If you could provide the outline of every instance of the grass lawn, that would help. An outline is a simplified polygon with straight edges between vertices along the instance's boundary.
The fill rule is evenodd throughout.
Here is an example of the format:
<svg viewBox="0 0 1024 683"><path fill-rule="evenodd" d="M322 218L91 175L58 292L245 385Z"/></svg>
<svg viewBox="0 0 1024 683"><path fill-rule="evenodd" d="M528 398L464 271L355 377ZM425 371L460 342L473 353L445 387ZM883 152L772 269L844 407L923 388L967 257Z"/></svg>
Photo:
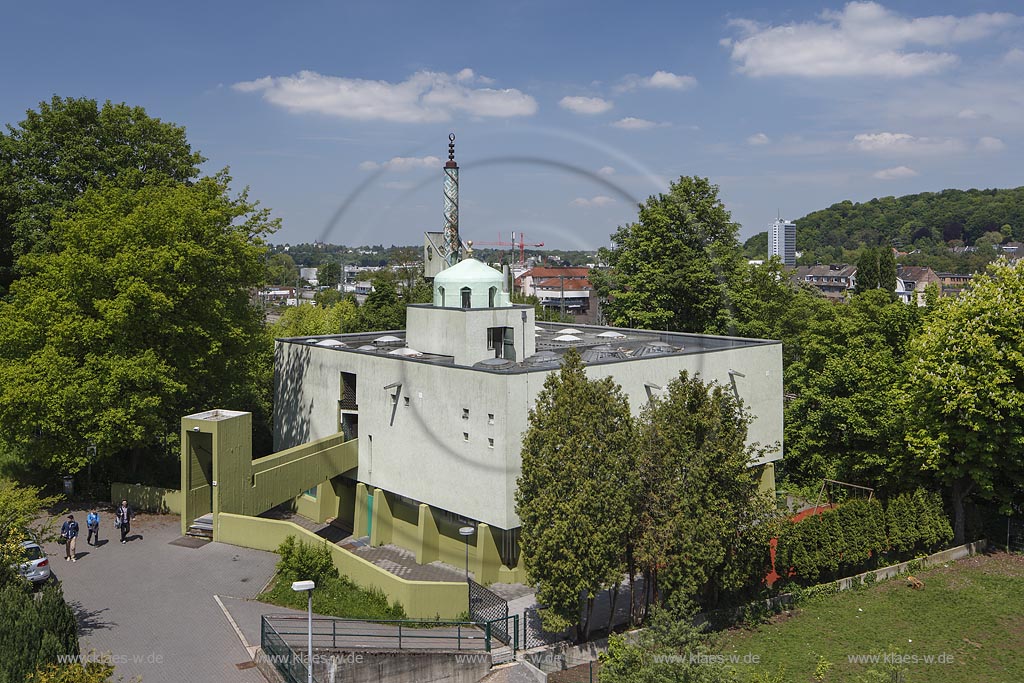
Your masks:
<svg viewBox="0 0 1024 683"><path fill-rule="evenodd" d="M856 681L871 665L851 662L849 656L888 653L923 656L952 655L952 663L904 662L904 671L890 679L902 683L1024 683L1024 556L995 553L922 570L914 574L926 584L922 590L910 589L904 579L894 579L869 588L813 599L753 630L737 629L721 634L719 652L760 655L760 666L745 667L744 674L761 672L776 673L783 669L785 681L812 681L821 656L832 665L821 681Z"/></svg>
<svg viewBox="0 0 1024 683"><path fill-rule="evenodd" d="M344 578L328 578L319 584L313 592L313 609L317 614L347 618L391 620L408 618L400 604L390 604L382 592L362 589ZM302 610L307 610L307 594L291 590L291 580L284 580L279 573L267 591L261 594L258 599L271 604Z"/></svg>

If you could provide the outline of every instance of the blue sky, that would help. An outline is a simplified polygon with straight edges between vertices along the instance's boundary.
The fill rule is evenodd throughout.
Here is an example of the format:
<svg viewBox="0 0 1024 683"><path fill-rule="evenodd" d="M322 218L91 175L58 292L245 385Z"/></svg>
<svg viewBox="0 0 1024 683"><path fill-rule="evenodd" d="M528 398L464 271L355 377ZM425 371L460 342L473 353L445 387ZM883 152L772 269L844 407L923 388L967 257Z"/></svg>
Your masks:
<svg viewBox="0 0 1024 683"><path fill-rule="evenodd" d="M446 156L448 132L455 131L461 174L461 225L464 238L491 242L514 231L558 249L602 246L616 227L636 219L636 204L681 175L702 175L716 183L744 238L764 229L778 212L792 219L835 202L951 188L1020 186L1024 120L1024 7L1018 2L818 2L754 3L522 1L467 3L390 2L18 3L4 8L5 38L0 44L0 122L14 122L53 94L127 102L186 127L191 143L206 156L208 173L229 165L236 182L284 221L274 242L326 241L349 244L416 244L442 224L441 163Z"/></svg>

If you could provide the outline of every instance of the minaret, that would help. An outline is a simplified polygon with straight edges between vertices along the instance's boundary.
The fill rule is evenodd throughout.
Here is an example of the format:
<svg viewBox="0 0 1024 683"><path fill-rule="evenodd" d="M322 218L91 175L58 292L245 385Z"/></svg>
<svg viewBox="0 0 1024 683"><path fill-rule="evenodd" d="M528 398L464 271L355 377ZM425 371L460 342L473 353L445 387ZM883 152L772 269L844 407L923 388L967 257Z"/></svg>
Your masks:
<svg viewBox="0 0 1024 683"><path fill-rule="evenodd" d="M449 138L449 158L444 167L445 178L444 191L444 216L445 220L443 238L445 257L450 267L459 261L461 244L459 234L459 167L454 159L455 133L450 133Z"/></svg>

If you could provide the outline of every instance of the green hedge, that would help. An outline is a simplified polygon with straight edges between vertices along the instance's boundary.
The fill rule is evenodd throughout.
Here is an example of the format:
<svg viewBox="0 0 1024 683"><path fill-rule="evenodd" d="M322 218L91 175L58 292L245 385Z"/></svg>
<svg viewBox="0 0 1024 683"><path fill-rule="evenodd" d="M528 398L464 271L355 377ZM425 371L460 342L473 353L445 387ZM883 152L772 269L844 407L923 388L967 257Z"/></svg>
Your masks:
<svg viewBox="0 0 1024 683"><path fill-rule="evenodd" d="M59 655L79 655L75 615L65 601L60 587L55 585L44 587L37 596L23 585L12 583L0 588L0 683L22 683L36 670L57 661Z"/></svg>
<svg viewBox="0 0 1024 683"><path fill-rule="evenodd" d="M838 507L785 526L779 535L776 557L776 568L784 578L790 568L796 571L794 578L800 584L810 584L862 572L877 566L881 558L898 561L912 557L917 553L936 551L952 539L952 530L938 494L919 489L913 492L901 494L890 500L885 507L877 500L853 500Z"/></svg>

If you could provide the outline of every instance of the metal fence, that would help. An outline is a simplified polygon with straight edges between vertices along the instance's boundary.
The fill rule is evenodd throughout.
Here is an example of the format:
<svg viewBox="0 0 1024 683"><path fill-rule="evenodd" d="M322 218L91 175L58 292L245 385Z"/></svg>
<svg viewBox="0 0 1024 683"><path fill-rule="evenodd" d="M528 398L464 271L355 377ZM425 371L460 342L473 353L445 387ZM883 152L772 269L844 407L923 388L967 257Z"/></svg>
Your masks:
<svg viewBox="0 0 1024 683"><path fill-rule="evenodd" d="M1013 517L1007 517L1007 529L1006 540L1008 552L1020 553L1024 553L1024 520Z"/></svg>
<svg viewBox="0 0 1024 683"><path fill-rule="evenodd" d="M320 680L331 653L359 650L411 650L468 651L489 653L495 664L515 659L519 641L519 616L511 615L500 619L476 622L397 620L366 620L314 617L312 621L312 639L314 659L314 680ZM306 667L309 642L309 617L286 615L262 615L261 620L261 646L267 658L277 669L288 683L305 683L308 675ZM498 634L513 635L509 642L502 641Z"/></svg>
<svg viewBox="0 0 1024 683"><path fill-rule="evenodd" d="M508 603L498 595L471 579L467 579L469 588L469 610L470 618L476 622L491 623L491 634L506 645L511 645L512 635L508 627Z"/></svg>

